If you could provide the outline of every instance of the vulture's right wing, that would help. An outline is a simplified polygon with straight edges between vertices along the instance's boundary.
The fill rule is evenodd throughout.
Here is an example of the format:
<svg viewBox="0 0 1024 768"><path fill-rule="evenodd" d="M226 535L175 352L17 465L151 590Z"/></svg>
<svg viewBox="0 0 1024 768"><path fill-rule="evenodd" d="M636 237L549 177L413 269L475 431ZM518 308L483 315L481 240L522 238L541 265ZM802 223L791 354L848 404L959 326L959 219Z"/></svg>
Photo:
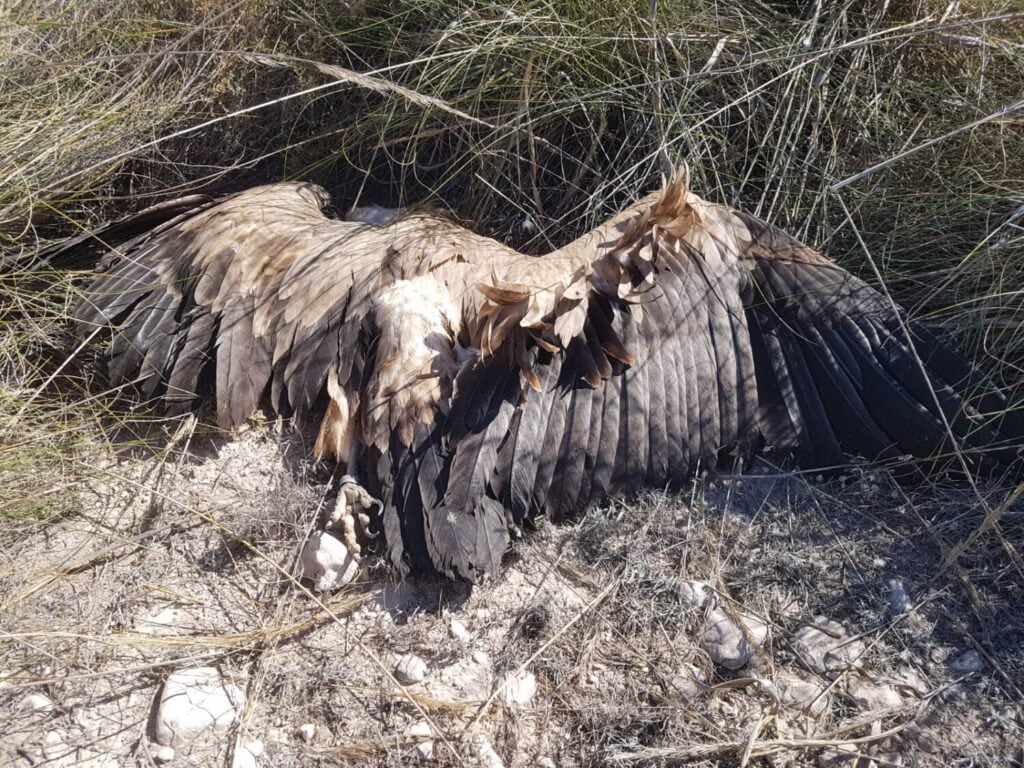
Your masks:
<svg viewBox="0 0 1024 768"><path fill-rule="evenodd" d="M956 451L970 471L1014 464L1024 437L1024 419L952 346L920 323L913 321L887 297L785 233L748 215L731 213L753 237L745 252L752 261L752 294L746 308L757 373L761 430L767 444L781 451L794 453L803 468L840 467L851 454L878 461L909 456L931 461L930 472L946 468L962 469Z"/></svg>
<svg viewBox="0 0 1024 768"><path fill-rule="evenodd" d="M1015 466L1024 437L1024 418L949 346L861 280L765 222L689 196L699 215L688 231L655 233L653 249L654 283L633 305L598 290L590 295L581 331L559 349L533 348L528 377L523 372L522 351L479 360L459 374L449 415L418 442L418 452L396 494L405 494L404 542L413 542L414 563L471 579L496 572L511 531L539 513L558 519L577 515L607 496L647 487L677 486L701 469L745 461L760 447L795 457L802 468L839 468L854 454L876 461L911 456L954 467L954 444L970 468ZM610 353L621 343L629 357Z"/></svg>

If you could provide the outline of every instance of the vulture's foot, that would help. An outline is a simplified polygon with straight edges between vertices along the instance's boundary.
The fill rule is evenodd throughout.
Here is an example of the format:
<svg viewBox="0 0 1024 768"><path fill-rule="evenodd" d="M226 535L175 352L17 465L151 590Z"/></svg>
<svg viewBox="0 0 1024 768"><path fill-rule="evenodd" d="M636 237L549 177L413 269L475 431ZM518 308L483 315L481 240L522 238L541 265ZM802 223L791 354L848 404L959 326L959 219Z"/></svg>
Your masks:
<svg viewBox="0 0 1024 768"><path fill-rule="evenodd" d="M382 506L381 502L370 495L362 485L351 475L344 475L341 479L341 484L334 509L327 521L326 528L341 527L341 540L354 558L361 558L363 549L359 542L374 538L375 534L370 533L370 512L374 510L379 514Z"/></svg>

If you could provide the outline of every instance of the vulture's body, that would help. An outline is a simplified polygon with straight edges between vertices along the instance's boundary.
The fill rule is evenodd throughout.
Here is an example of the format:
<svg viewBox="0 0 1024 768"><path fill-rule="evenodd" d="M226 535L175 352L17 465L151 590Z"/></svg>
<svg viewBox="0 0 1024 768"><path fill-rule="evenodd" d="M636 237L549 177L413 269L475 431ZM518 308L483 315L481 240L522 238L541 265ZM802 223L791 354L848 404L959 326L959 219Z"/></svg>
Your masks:
<svg viewBox="0 0 1024 768"><path fill-rule="evenodd" d="M538 513L557 519L577 515L609 494L682 483L699 468L743 461L765 446L807 468L836 467L854 453L874 461L912 455L963 469L1010 466L1024 435L1024 423L959 355L873 289L815 251L759 220L694 196L681 176L584 237L544 257L526 256L433 215L408 215L382 227L325 218L326 193L311 184L287 183L258 188L218 201L195 197L162 206L73 242L66 249L112 248L78 315L82 335L111 330L109 371L116 381L136 380L144 396L161 399L170 411L186 411L211 398L222 427L239 426L261 404L297 421L320 419L317 453L339 459L382 504L381 523L390 559L400 571L432 569L473 580L497 572L512 535Z"/></svg>

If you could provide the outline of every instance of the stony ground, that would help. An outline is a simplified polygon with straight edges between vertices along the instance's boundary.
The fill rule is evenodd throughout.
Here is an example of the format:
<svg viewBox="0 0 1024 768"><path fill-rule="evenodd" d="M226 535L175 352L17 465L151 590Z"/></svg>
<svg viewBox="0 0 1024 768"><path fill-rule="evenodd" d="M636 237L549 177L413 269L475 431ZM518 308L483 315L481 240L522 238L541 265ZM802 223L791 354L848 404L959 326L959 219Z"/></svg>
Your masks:
<svg viewBox="0 0 1024 768"><path fill-rule="evenodd" d="M303 462L303 443L260 427L228 441L178 431L161 452L97 459L95 486L82 492L79 512L43 525L5 523L0 551L0 765L306 766L311 765L651 766L655 765L1004 766L1021 762L1024 659L1022 516L1005 489L900 489L881 478L854 474L841 484L771 473L701 482L684 495L659 494L607 506L578 525L542 525L518 543L499 581L475 588L439 580L392 581L372 557L355 585L319 595L292 576L300 548L330 498L328 474ZM205 669L215 694L234 691L207 734L160 744L161 704L181 670ZM957 541L967 543L957 561L943 568L943 558Z"/></svg>

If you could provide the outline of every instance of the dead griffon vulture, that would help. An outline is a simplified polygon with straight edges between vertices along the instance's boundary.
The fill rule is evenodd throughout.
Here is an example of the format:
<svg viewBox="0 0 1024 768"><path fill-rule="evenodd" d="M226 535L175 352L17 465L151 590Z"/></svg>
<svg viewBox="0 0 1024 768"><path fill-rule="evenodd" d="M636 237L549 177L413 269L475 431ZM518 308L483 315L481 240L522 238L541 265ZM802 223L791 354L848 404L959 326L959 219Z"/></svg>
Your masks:
<svg viewBox="0 0 1024 768"><path fill-rule="evenodd" d="M1024 419L960 355L878 292L814 250L761 220L695 196L682 169L669 183L585 236L543 257L527 256L433 214L409 214L383 226L325 218L326 191L309 183L278 183L215 200L196 195L156 207L61 246L62 255L110 250L78 313L78 332L109 338L109 371L114 382L135 381L143 396L159 399L170 412L185 412L211 400L221 427L241 425L262 405L298 423L320 419L316 455L338 459L346 472L334 518L351 549L371 507L392 565L401 572L433 570L474 581L497 572L512 537L534 516L573 517L610 494L680 484L700 468L742 462L765 446L809 469L842 466L854 454L876 461L912 455L963 469L1009 467L1024 439Z"/></svg>

